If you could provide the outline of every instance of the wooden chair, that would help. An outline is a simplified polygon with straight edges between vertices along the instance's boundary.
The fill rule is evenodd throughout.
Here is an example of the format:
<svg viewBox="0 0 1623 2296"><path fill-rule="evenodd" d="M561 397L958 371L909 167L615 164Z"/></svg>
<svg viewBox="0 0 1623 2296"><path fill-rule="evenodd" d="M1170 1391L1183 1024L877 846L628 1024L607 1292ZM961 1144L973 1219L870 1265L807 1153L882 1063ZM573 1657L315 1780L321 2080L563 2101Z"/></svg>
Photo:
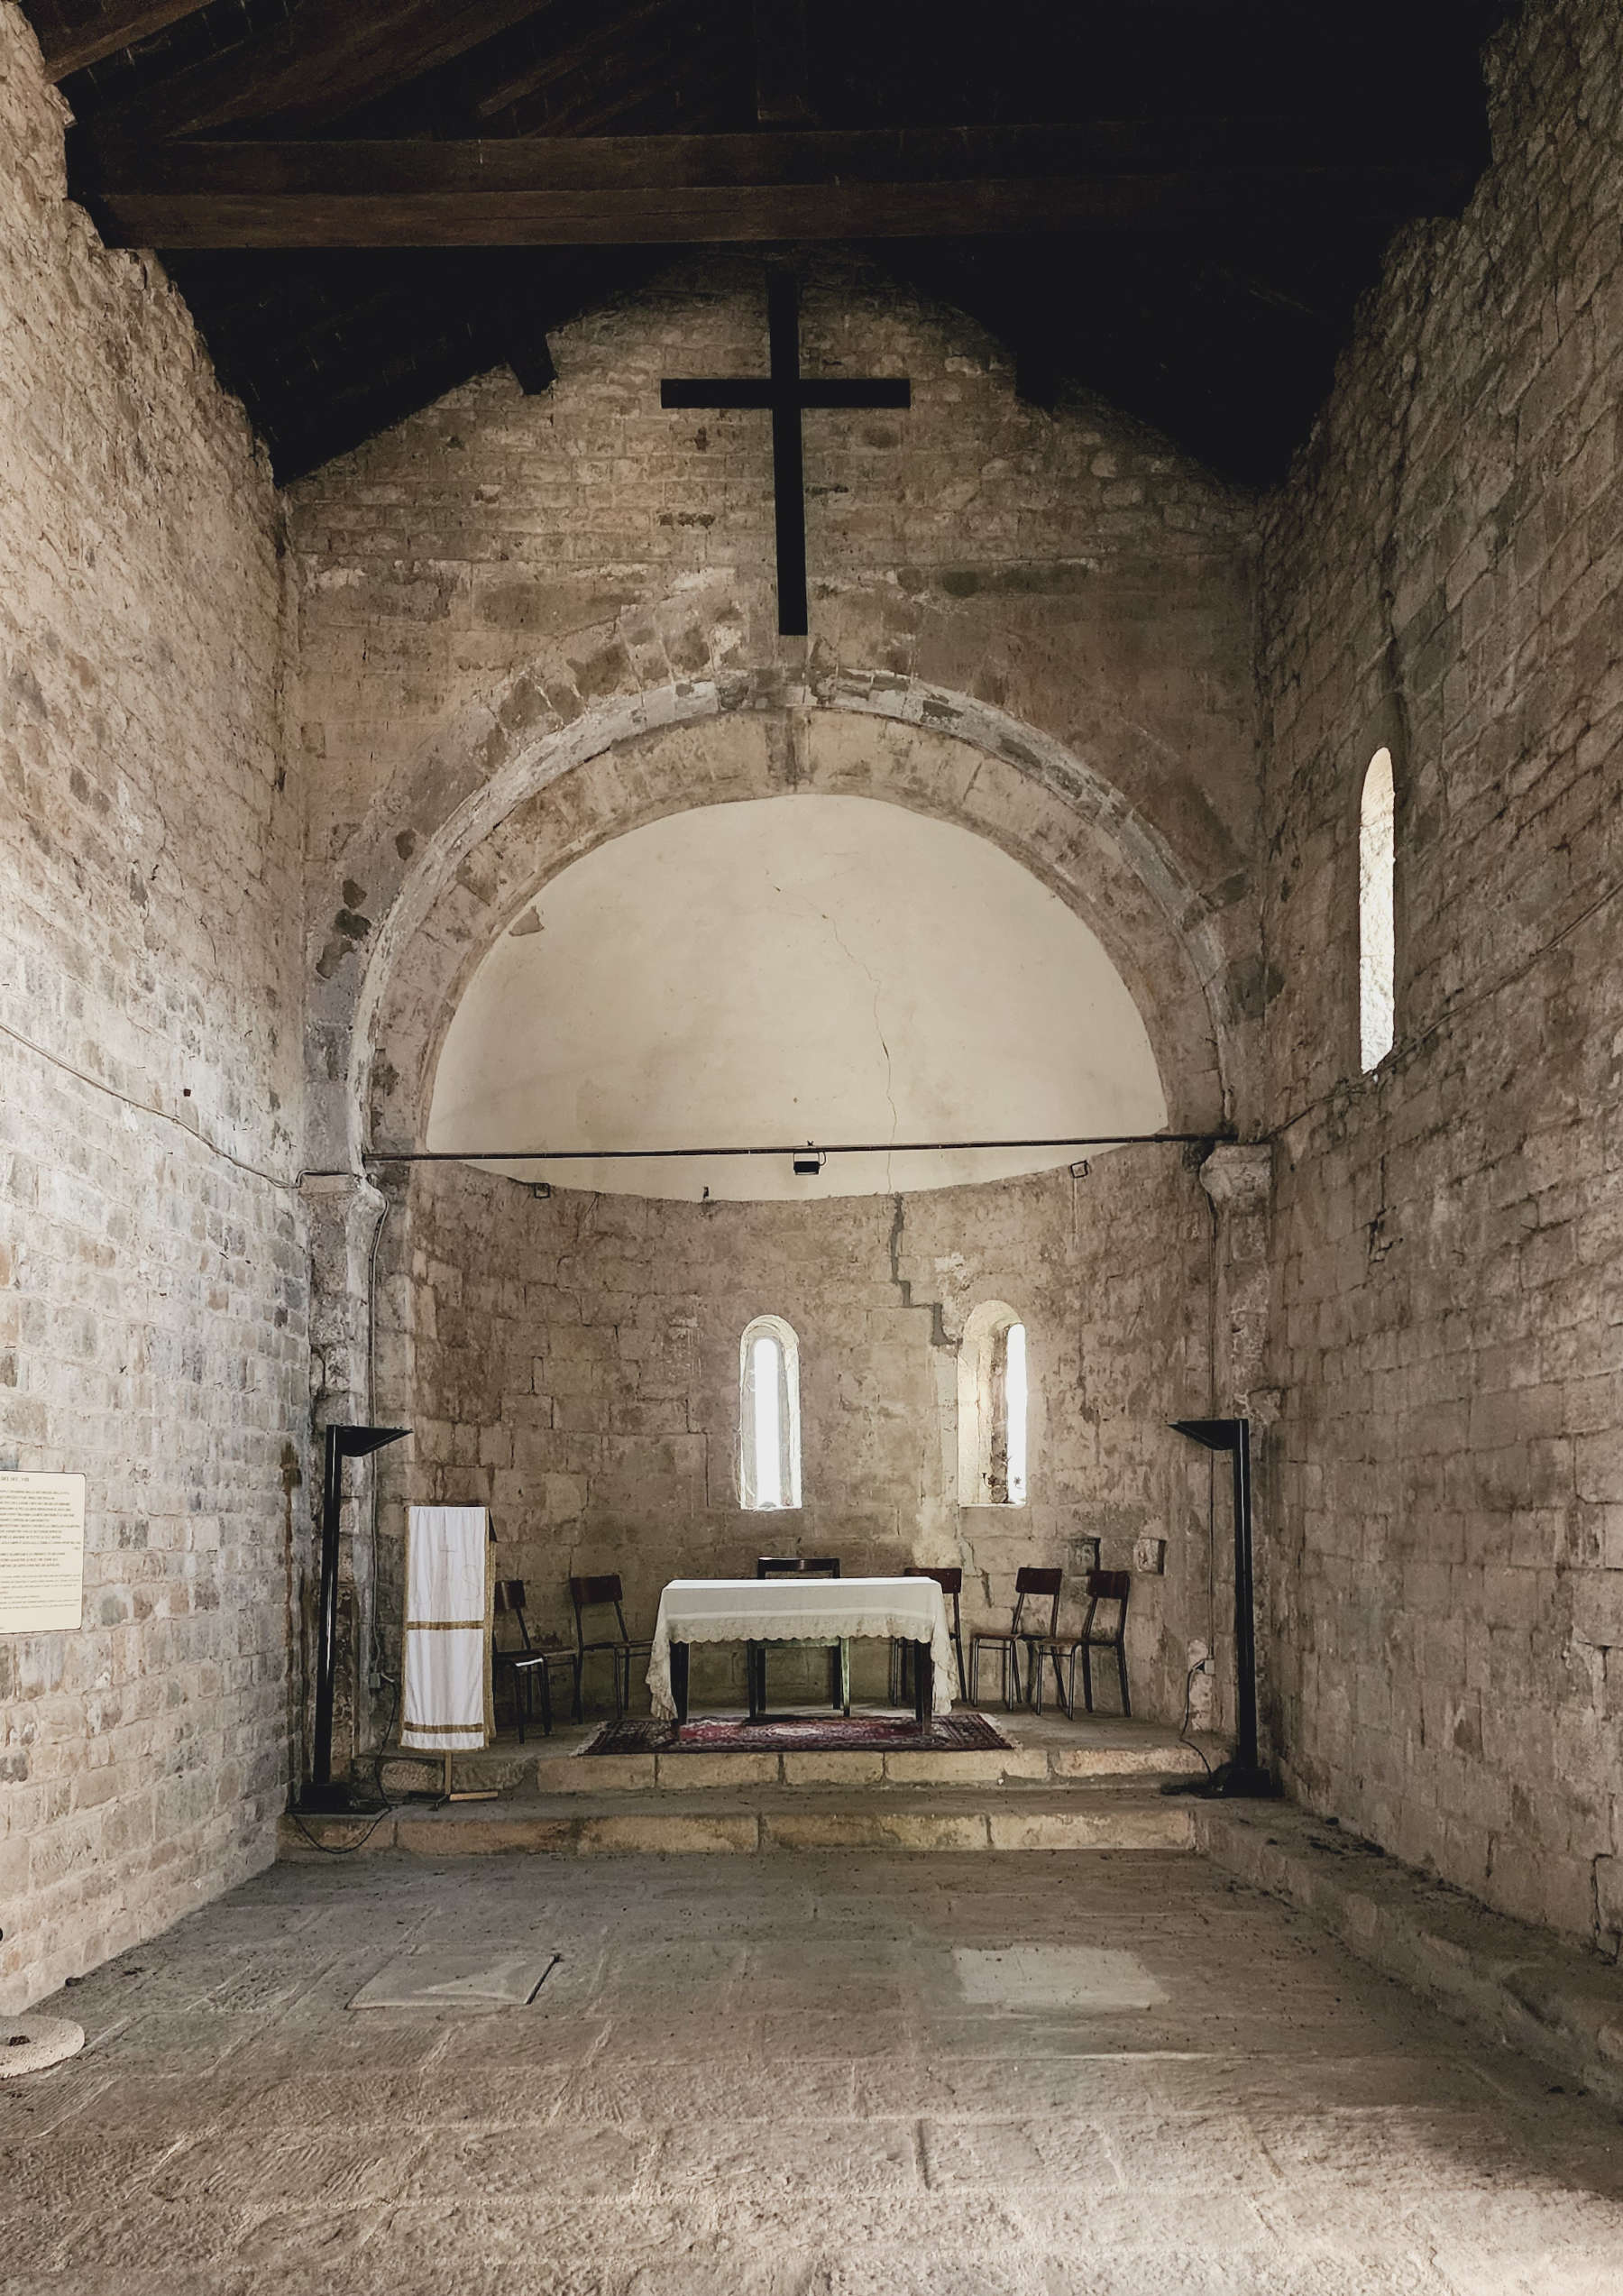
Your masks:
<svg viewBox="0 0 1623 2296"><path fill-rule="evenodd" d="M577 1698L583 1694L584 1661L588 1656L606 1652L612 1656L616 1716L622 1714L629 1704L632 1658L651 1654L651 1640L634 1641L630 1637L624 1620L622 1583L619 1574L572 1576L569 1583L575 1619L578 1674ZM583 1617L588 1610L613 1607L618 1633L587 1639Z"/></svg>
<svg viewBox="0 0 1623 2296"><path fill-rule="evenodd" d="M1125 1624L1132 1581L1130 1572L1094 1570L1086 1575L1085 1592L1087 1604L1080 1633L1074 1638L1053 1635L1030 1640L1036 1682L1035 1710L1041 1712L1041 1667L1044 1656L1052 1660L1058 1694L1068 1715L1074 1715L1076 1664L1079 1653L1082 1661L1085 1711L1094 1712L1090 1653L1096 1649L1114 1651L1118 1667L1123 1716L1132 1717L1124 1649ZM1101 1633L1096 1625L1101 1604L1116 1606L1114 1630ZM1067 1660L1066 1679L1061 1681L1060 1659Z"/></svg>
<svg viewBox="0 0 1623 2296"><path fill-rule="evenodd" d="M903 1576L921 1576L936 1580L950 1607L950 1637L956 1655L959 1700L968 1699L961 1630L960 1602L963 1576L962 1568L908 1566L903 1569ZM913 1645L897 1639L891 1644L890 1674L890 1695L892 1704L904 1704L909 1694L909 1676L913 1657Z"/></svg>
<svg viewBox="0 0 1623 2296"><path fill-rule="evenodd" d="M777 1577L808 1577L839 1578L842 1571L839 1557L758 1557L756 1574L758 1580ZM849 1642L843 1640L829 1645L830 1705L848 1716L850 1710ZM747 1682L749 1716L752 1721L766 1713L766 1667L767 1646L757 1641L747 1645Z"/></svg>
<svg viewBox="0 0 1623 2296"><path fill-rule="evenodd" d="M1026 1605L1049 1598L1050 1606L1048 1634L1051 1639L1057 1628L1062 1574L1059 1569L1021 1566L1016 1574L1016 1591L1010 1628L1006 1632L982 1630L971 1635L969 1669L969 1703L978 1704L979 1658L983 1649L995 1649L999 1654L1003 1702L1006 1710L1021 1697L1019 1654L1022 1642L1029 1646L1042 1639L1041 1630L1027 1621ZM1010 1696L1010 1676L1013 1682L1013 1697Z"/></svg>
<svg viewBox="0 0 1623 2296"><path fill-rule="evenodd" d="M568 1672L572 1684L572 1713L574 1719L581 1719L579 1660L575 1653L555 1642L533 1642L527 1628L525 1583L520 1580L498 1580L495 1584L492 1647L492 1695L500 1695L504 1676L511 1685L518 1740L525 1741L527 1722L534 1720L534 1694L539 1685L544 1734L550 1735L554 1725L550 1677L554 1667ZM513 1620L518 1637L518 1646L502 1647L502 1619Z"/></svg>

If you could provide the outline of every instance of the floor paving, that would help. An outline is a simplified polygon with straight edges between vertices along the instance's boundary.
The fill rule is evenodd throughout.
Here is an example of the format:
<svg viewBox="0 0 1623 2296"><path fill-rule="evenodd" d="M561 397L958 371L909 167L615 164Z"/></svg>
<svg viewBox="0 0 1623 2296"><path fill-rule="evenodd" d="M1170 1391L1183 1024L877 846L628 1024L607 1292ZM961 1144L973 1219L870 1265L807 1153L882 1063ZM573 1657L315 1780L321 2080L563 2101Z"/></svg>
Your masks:
<svg viewBox="0 0 1623 2296"><path fill-rule="evenodd" d="M1185 1853L975 1854L319 1860L272 1870L42 2006L79 2018L89 2046L68 2066L0 2089L0 2296L1617 2296L1623 2284L1623 2125L1508 2051L1490 2052L1334 1943L1307 1917ZM558 1955L528 2005L351 2007L383 1970L503 1967Z"/></svg>

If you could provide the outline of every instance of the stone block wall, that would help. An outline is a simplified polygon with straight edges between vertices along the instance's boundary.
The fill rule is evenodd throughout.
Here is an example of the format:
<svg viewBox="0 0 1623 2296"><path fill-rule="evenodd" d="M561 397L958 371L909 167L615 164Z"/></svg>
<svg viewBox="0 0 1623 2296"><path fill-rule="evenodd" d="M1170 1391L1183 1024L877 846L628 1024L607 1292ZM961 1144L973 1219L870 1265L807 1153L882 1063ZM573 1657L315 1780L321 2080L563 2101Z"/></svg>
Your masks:
<svg viewBox="0 0 1623 2296"><path fill-rule="evenodd" d="M309 774L310 1162L344 1162L357 1112L352 1032L383 966L452 886L467 908L487 903L489 808L515 808L539 789L534 759L556 755L545 803L563 844L581 807L582 762L670 722L746 710L781 717L779 779L798 773L793 720L809 710L854 706L951 735L975 712L1002 727L999 773L1026 784L1013 802L987 801L984 830L1017 852L1041 836L1057 869L1125 831L1153 853L1162 931L1184 935L1232 1053L1224 1084L1243 1121L1244 1040L1256 1017L1252 508L1114 411L1078 399L1050 415L1017 400L1011 361L970 320L898 289L884 272L835 250L803 263L803 344L807 372L908 373L914 402L905 414L806 418L811 638L779 637L774 588L770 425L756 414L673 414L658 404L662 375L750 372L766 360L764 271L758 258L715 251L674 262L646 289L556 332L553 390L530 398L500 368L299 482L288 498L298 574L298 732ZM1038 814L1067 806L1068 759L1109 788L1105 813L1056 828ZM628 825L642 797L629 758L619 806ZM373 1050L387 1075L410 1065L385 1036Z"/></svg>
<svg viewBox="0 0 1623 2296"><path fill-rule="evenodd" d="M1400 234L1311 445L1266 524L1261 619L1265 786L1268 1116L1278 1135L1271 1376L1284 1411L1266 1446L1277 1737L1303 1797L1503 1909L1589 1936L1615 1955L1623 1919L1623 1143L1618 1105L1623 999L1623 20L1605 0L1527 8L1489 54L1496 159L1463 219ZM1357 812L1362 772L1380 744L1391 747L1398 774L1398 1043L1372 1077L1358 1073Z"/></svg>
<svg viewBox="0 0 1623 2296"><path fill-rule="evenodd" d="M62 187L62 112L19 10L0 5L0 1466L87 1476L86 1604L81 1631L0 1638L0 2007L34 1999L268 1860L285 1791L289 1578L301 1510L298 1447L307 1405L304 1224L291 1182L301 1121L299 794L281 765L282 628L276 497L240 409L221 394L181 299L150 260L105 252Z"/></svg>
<svg viewBox="0 0 1623 2296"><path fill-rule="evenodd" d="M962 1564L965 1629L1007 1618L1021 1563L1059 1563L1078 1577L1096 1539L1105 1567L1131 1567L1139 1538L1167 1540L1166 1575L1140 1577L1130 1605L1130 1663L1136 1711L1175 1721L1181 1715L1189 1641L1213 1637L1206 1464L1166 1428L1168 1418L1209 1410L1209 1207L1178 1149L1150 1146L1096 1158L1088 1171L904 1196L835 1199L807 1206L663 1202L532 1189L465 1167L420 1167L397 1189L380 1257L379 1408L414 1439L382 1458L382 1612L397 1653L404 1502L488 1504L502 1575L525 1578L537 1622L570 1632L569 1575L619 1570L634 1631L651 1629L660 1587L672 1575L750 1575L761 1552L839 1553L847 1574L895 1570L910 1561ZM1003 1299L1026 1320L1031 1369L1031 1502L1022 1508L958 1504L958 1338L972 1306ZM780 1512L743 1511L738 1481L739 1336L762 1313L785 1317L800 1341L802 1507ZM695 1674L695 1695L743 1693L738 1666ZM860 1653L859 1685L879 1690L885 1659Z"/></svg>

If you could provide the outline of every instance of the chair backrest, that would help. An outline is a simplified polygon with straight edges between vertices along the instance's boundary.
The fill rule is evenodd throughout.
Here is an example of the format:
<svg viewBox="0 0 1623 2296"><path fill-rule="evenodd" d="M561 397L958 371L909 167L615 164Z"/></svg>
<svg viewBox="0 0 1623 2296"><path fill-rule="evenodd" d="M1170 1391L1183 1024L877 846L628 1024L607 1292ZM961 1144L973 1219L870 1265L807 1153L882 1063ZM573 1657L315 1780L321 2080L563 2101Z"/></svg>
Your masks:
<svg viewBox="0 0 1623 2296"><path fill-rule="evenodd" d="M1085 1589L1088 1604L1084 1628L1084 1636L1092 1639L1096 1615L1100 1603L1115 1603L1120 1605L1114 1631L1107 1639L1114 1641L1124 1636L1125 1621L1132 1581L1132 1573L1123 1570L1092 1570L1086 1575Z"/></svg>
<svg viewBox="0 0 1623 2296"><path fill-rule="evenodd" d="M956 1638L961 1633L960 1605L963 1574L961 1567L907 1565L903 1575L931 1578L941 1587L944 1597L950 1598L952 1617L952 1631Z"/></svg>
<svg viewBox="0 0 1623 2296"><path fill-rule="evenodd" d="M756 1560L756 1578L761 1579L784 1576L811 1576L838 1578L842 1575L839 1557L761 1557Z"/></svg>
<svg viewBox="0 0 1623 2296"><path fill-rule="evenodd" d="M571 1576L570 1592L575 1617L577 1650L584 1648L583 1612L597 1606L612 1605L616 1617L619 1642L626 1643L629 1640L622 1609L622 1583L619 1574Z"/></svg>
<svg viewBox="0 0 1623 2296"><path fill-rule="evenodd" d="M1051 1637L1057 1633L1063 1571L1057 1567L1021 1566L1016 1574L1016 1590L1011 1630L1017 1635L1022 1630L1025 1605L1029 1600L1035 1603L1046 1596L1050 1603L1047 1631ZM1028 1628L1027 1631L1042 1630Z"/></svg>
<svg viewBox="0 0 1623 2296"><path fill-rule="evenodd" d="M526 1616L526 1585L522 1580L496 1580L494 1589L494 1615L492 1639L493 1648L500 1652L500 1647L499 1621L505 1615L510 1615L517 1622L521 1653L529 1653L531 1646Z"/></svg>

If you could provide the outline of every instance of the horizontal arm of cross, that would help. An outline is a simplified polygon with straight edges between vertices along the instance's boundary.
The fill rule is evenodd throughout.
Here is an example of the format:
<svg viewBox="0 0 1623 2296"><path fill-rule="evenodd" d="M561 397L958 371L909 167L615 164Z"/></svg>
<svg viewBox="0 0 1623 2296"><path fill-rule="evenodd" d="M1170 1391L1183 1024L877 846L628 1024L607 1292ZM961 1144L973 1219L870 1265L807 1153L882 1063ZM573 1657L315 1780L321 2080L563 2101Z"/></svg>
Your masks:
<svg viewBox="0 0 1623 2296"><path fill-rule="evenodd" d="M804 380L781 386L766 378L678 378L661 381L661 406L667 409L764 409L782 404L810 409L909 409L912 403L910 381L886 378Z"/></svg>

